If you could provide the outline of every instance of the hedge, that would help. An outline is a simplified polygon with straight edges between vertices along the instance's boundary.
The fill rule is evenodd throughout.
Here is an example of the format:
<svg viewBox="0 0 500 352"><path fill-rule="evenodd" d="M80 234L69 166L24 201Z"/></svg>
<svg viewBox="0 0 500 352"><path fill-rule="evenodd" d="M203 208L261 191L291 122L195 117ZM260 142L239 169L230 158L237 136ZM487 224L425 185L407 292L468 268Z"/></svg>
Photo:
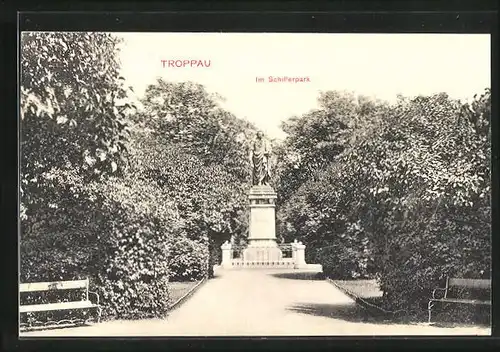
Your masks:
<svg viewBox="0 0 500 352"><path fill-rule="evenodd" d="M170 278L171 281L195 281L206 277L208 270L209 255L208 244L196 240L192 240L185 237L175 238L171 243L169 260Z"/></svg>

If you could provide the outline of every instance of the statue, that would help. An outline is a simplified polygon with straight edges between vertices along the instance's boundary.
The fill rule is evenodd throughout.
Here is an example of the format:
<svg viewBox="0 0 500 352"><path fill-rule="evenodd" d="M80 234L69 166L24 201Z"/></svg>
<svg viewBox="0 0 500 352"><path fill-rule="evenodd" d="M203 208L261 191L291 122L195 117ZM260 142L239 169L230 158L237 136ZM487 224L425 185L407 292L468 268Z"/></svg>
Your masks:
<svg viewBox="0 0 500 352"><path fill-rule="evenodd" d="M269 185L270 177L270 158L271 150L270 143L264 139L263 133L261 131L257 131L257 136L253 143L250 153L250 158L252 166L252 185Z"/></svg>

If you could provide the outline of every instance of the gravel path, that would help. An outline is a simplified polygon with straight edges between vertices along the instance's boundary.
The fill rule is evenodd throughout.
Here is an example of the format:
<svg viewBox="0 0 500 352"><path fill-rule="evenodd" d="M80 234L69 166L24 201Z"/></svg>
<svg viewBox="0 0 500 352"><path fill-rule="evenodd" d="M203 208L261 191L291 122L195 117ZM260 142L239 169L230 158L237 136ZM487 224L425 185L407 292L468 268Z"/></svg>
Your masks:
<svg viewBox="0 0 500 352"><path fill-rule="evenodd" d="M448 328L428 326L424 324L416 325L382 323L374 321L350 298L326 281L312 279L312 272L296 271L256 270L217 271L215 278L208 281L187 301L173 312L165 319L154 319L131 321L113 321L87 326L22 333L20 337L27 336L227 336L290 335L294 336L355 335L489 335L491 330L483 327L458 327Z"/></svg>

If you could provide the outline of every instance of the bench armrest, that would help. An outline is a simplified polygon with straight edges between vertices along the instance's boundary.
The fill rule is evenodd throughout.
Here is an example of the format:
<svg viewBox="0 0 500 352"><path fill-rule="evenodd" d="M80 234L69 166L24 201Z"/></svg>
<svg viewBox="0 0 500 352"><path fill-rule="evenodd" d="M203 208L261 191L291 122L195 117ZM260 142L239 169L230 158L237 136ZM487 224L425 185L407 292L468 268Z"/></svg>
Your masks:
<svg viewBox="0 0 500 352"><path fill-rule="evenodd" d="M87 292L90 294L92 294L96 296L97 302L96 304L99 305L99 296L96 292L90 291Z"/></svg>
<svg viewBox="0 0 500 352"><path fill-rule="evenodd" d="M439 291L441 291L446 292L447 288L437 288L433 290L432 294L432 298L435 299L439 299L444 298L444 294L443 293L443 297L436 297L436 293Z"/></svg>

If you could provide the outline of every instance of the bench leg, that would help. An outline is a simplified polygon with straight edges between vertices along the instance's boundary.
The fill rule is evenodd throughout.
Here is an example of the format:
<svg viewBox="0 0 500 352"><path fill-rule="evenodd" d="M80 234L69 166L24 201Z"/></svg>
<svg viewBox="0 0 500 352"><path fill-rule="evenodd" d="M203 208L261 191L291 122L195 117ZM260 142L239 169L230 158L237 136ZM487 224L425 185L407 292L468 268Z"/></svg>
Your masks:
<svg viewBox="0 0 500 352"><path fill-rule="evenodd" d="M429 301L428 306L428 324L432 323L431 322L431 314L432 308L434 305L432 301Z"/></svg>
<svg viewBox="0 0 500 352"><path fill-rule="evenodd" d="M98 307L98 310L97 323L101 323L100 322L102 311L101 307Z"/></svg>

